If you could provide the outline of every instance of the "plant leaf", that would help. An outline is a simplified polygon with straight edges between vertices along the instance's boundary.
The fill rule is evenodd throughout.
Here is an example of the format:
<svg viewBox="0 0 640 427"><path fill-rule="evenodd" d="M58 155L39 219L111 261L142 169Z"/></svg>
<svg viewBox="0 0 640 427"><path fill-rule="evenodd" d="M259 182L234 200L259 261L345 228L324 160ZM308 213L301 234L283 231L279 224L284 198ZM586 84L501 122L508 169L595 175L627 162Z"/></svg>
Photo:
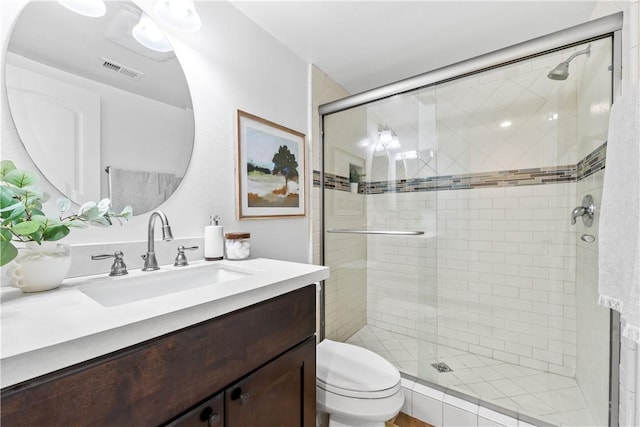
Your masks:
<svg viewBox="0 0 640 427"><path fill-rule="evenodd" d="M70 229L66 226L62 225L55 225L57 226L47 227L44 231L43 236L44 240L49 241L55 241L61 239L70 233Z"/></svg>
<svg viewBox="0 0 640 427"><path fill-rule="evenodd" d="M21 202L19 201L17 201L17 202L11 205L4 207L3 206L0 210L0 212L7 212L12 211L19 207L20 206L24 209L24 208Z"/></svg>
<svg viewBox="0 0 640 427"><path fill-rule="evenodd" d="M111 224L109 220L103 216L99 216L95 218L93 218L88 220L89 224L96 226L107 227L109 227Z"/></svg>
<svg viewBox="0 0 640 427"><path fill-rule="evenodd" d="M39 223L34 221L25 221L20 223L16 224L11 227L14 233L25 236L37 232L43 226Z"/></svg>
<svg viewBox="0 0 640 427"><path fill-rule="evenodd" d="M32 188L26 188L14 187L12 189L16 195L20 196L23 198L27 198L33 202L39 200L43 197L44 193L42 191L36 190Z"/></svg>
<svg viewBox="0 0 640 427"><path fill-rule="evenodd" d="M16 204L14 210L12 210L10 214L3 222L6 226L6 224L14 221L25 216L25 208L24 206L21 202L20 204Z"/></svg>
<svg viewBox="0 0 640 427"><path fill-rule="evenodd" d="M16 169L9 172L4 175L4 181L12 184L20 188L31 186L38 182L38 176L33 172L26 170L20 170Z"/></svg>
<svg viewBox="0 0 640 427"><path fill-rule="evenodd" d="M15 165L12 161L8 160L3 160L1 161L0 162L0 178L3 179L6 174L16 169Z"/></svg>
<svg viewBox="0 0 640 427"><path fill-rule="evenodd" d="M18 254L18 252L14 245L9 241L0 241L0 266L3 266L13 260Z"/></svg>
<svg viewBox="0 0 640 427"><path fill-rule="evenodd" d="M13 235L9 229L4 227L0 229L0 241L11 241L13 237Z"/></svg>
<svg viewBox="0 0 640 427"><path fill-rule="evenodd" d="M62 197L57 200L56 206L57 210L61 215L68 211L71 206L71 201L67 198Z"/></svg>
<svg viewBox="0 0 640 427"><path fill-rule="evenodd" d="M39 243L42 241L43 237L42 229L40 229L34 233L30 234L28 237L32 240L38 243Z"/></svg>
<svg viewBox="0 0 640 427"><path fill-rule="evenodd" d="M101 216L97 205L94 201L90 201L85 203L80 207L78 211L78 215L81 219L90 220L95 218Z"/></svg>
<svg viewBox="0 0 640 427"><path fill-rule="evenodd" d="M133 215L133 211L131 206L130 205L126 205L120 214L121 217L124 218L125 221L128 221Z"/></svg>
<svg viewBox="0 0 640 427"><path fill-rule="evenodd" d="M16 199L14 197L14 193L9 187L5 186L0 186L0 207L3 208L7 206L12 205Z"/></svg>
<svg viewBox="0 0 640 427"><path fill-rule="evenodd" d="M84 222L79 220L75 220L77 221L67 219L62 221L62 224L70 228L86 228L89 226Z"/></svg>
<svg viewBox="0 0 640 427"><path fill-rule="evenodd" d="M38 222L43 225L44 228L48 227L61 226L63 225L62 221L56 218L51 218L44 215L32 215L31 220L37 222Z"/></svg>
<svg viewBox="0 0 640 427"><path fill-rule="evenodd" d="M111 203L110 199L106 198L104 198L99 202L97 206L99 210L100 214L100 216L104 216L109 210L111 205Z"/></svg>

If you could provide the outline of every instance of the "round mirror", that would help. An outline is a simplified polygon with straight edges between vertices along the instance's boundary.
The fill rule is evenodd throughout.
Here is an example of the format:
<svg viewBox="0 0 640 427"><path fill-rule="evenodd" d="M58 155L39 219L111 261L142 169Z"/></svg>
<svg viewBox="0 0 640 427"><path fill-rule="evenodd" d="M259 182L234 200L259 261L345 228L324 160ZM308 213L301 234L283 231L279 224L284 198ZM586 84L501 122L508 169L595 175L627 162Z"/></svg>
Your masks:
<svg viewBox="0 0 640 427"><path fill-rule="evenodd" d="M187 169L192 151L194 135L194 118L191 98L183 71L171 47L156 51L138 42L131 32L144 15L132 2L106 1L106 13L100 17L87 17L66 8L56 1L34 1L27 4L17 20L9 41L6 56L6 83L9 106L17 131L27 151L44 176L67 197L78 204L107 197L111 198L114 211L118 211L126 205L131 205L135 215L151 211L167 199L179 185Z"/></svg>

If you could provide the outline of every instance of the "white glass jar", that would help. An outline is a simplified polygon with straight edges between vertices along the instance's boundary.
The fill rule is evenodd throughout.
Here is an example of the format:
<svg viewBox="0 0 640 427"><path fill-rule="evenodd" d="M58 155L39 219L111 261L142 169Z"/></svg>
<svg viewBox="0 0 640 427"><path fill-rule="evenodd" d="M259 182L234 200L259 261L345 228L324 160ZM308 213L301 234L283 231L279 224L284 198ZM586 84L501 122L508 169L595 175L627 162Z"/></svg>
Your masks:
<svg viewBox="0 0 640 427"><path fill-rule="evenodd" d="M225 233L225 257L229 260L238 260L249 259L251 252L250 233L242 232L234 232L232 233Z"/></svg>

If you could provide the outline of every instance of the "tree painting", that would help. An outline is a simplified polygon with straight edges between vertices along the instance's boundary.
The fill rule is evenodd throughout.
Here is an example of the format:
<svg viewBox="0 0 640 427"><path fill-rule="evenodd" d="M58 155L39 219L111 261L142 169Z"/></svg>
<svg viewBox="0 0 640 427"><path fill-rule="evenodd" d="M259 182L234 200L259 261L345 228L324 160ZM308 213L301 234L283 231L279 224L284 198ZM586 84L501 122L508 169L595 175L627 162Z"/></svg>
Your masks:
<svg viewBox="0 0 640 427"><path fill-rule="evenodd" d="M248 207L300 207L299 195L298 145L291 141L276 135L248 126L246 130L247 138L247 185Z"/></svg>
<svg viewBox="0 0 640 427"><path fill-rule="evenodd" d="M298 164L296 160L295 155L290 152L286 145L282 145L274 155L272 160L274 165L273 172L274 175L282 175L285 179L285 188L288 188L288 181L298 177Z"/></svg>

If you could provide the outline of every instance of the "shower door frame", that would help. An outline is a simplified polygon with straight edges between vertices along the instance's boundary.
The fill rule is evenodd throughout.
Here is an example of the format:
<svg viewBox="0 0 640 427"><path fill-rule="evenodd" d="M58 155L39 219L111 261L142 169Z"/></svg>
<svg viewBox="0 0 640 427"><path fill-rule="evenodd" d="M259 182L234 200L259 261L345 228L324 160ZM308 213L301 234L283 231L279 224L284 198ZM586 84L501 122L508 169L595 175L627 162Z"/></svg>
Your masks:
<svg viewBox="0 0 640 427"><path fill-rule="evenodd" d="M325 158L324 123L325 115L336 113L387 98L482 72L593 40L608 37L612 37L612 98L613 103L621 94L622 70L622 35L623 14L620 12L511 46L446 66L393 83L318 106L320 118L320 193L319 202L321 238L320 243L320 263L325 266L325 172ZM610 309L610 318L609 417L609 427L617 427L619 422L620 329L620 314ZM321 281L319 297L320 325L319 340L325 340L325 281ZM441 389L442 387L417 378L411 380L423 382L427 385Z"/></svg>

